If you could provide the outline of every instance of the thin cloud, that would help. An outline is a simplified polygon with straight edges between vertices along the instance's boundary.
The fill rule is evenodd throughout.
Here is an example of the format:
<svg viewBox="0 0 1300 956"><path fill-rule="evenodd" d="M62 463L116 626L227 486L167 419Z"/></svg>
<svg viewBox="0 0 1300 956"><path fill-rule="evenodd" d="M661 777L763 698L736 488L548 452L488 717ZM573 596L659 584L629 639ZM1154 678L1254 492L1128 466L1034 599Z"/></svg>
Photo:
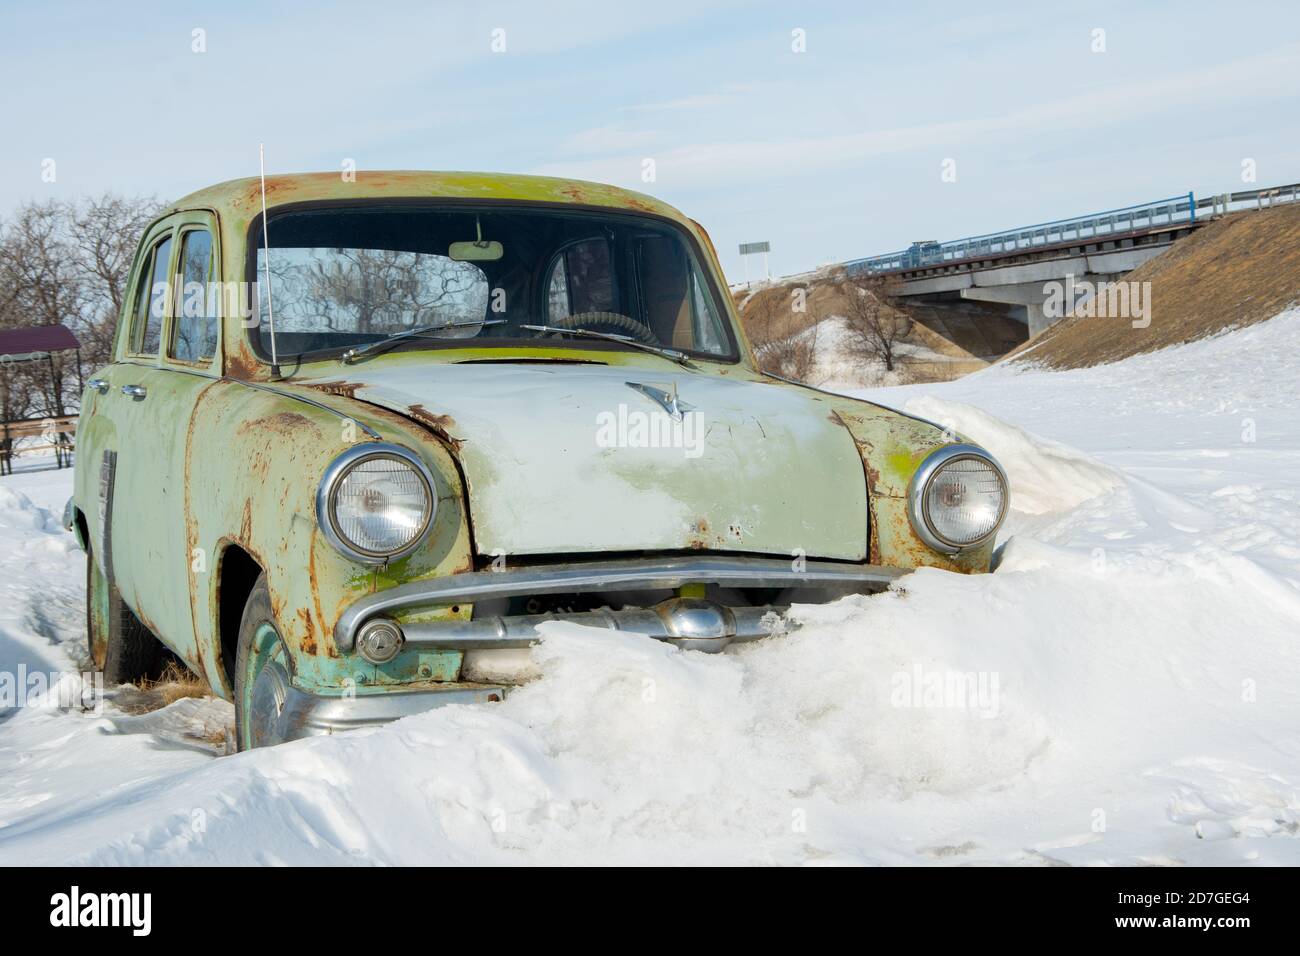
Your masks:
<svg viewBox="0 0 1300 956"><path fill-rule="evenodd" d="M994 136L1083 134L1102 131L1120 122L1185 107L1300 93L1300 46L1290 45L1269 53L1217 66L1150 79L1140 88L1125 84L986 117L849 133L687 143L653 153L659 181L675 188L700 188L813 173L855 165L880 156L926 150L945 150L944 156L957 154L963 145ZM544 163L535 172L637 186L644 155L626 153Z"/></svg>
<svg viewBox="0 0 1300 956"><path fill-rule="evenodd" d="M646 149L657 143L662 141L663 135L660 131L630 129L620 125L612 124L580 131L569 136L559 146L561 152L592 155L606 155L634 149Z"/></svg>
<svg viewBox="0 0 1300 956"><path fill-rule="evenodd" d="M639 112L678 112L703 110L734 106L742 96L758 88L754 85L733 85L719 91L689 95L673 99L634 105L623 107L622 111Z"/></svg>

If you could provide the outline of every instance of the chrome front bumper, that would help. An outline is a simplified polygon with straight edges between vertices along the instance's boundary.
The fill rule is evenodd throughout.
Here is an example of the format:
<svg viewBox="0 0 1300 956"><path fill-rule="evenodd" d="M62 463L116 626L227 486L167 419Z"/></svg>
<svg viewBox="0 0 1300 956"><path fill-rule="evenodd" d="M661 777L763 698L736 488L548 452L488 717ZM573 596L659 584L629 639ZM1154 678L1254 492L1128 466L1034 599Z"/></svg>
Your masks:
<svg viewBox="0 0 1300 956"><path fill-rule="evenodd" d="M646 607L525 615L497 615L400 625L407 648L464 651L460 683L432 683L340 696L317 696L285 682L275 693L278 712L258 744L272 744L304 737L332 734L387 722L447 704L499 701L530 667L528 646L538 641L543 623L562 621L642 634L689 649L716 653L732 643L756 640L791 626L781 618L787 605L735 606L701 598L674 597ZM841 594L879 592L907 573L907 569L817 561L712 556L654 558L524 567L502 571L471 572L406 584L361 598L345 611L334 630L339 650L354 652L357 634L368 621L408 610L525 596L676 590L691 584L734 589L775 589L783 596L816 594L825 601Z"/></svg>
<svg viewBox="0 0 1300 956"><path fill-rule="evenodd" d="M673 598L647 608L605 609L592 611L492 617L403 625L405 646L422 649L461 650L469 654L486 649L519 649L527 647L540 639L540 625L558 621L641 634L694 650L717 653L730 643L757 640L782 630L781 615L789 608L775 605L734 607L703 599Z"/></svg>
<svg viewBox="0 0 1300 956"><path fill-rule="evenodd" d="M774 588L793 591L813 589L837 593L867 593L883 590L911 569L820 561L743 557L689 556L562 564L495 571L470 572L408 583L367 596L355 602L342 614L334 630L335 642L342 653L354 650L358 631L370 619L412 609L513 597L640 590L672 590L688 585L713 585L729 588ZM522 630L527 622L520 619L492 618L405 626L407 642L415 646L465 650L485 646L504 648L525 646L537 637ZM673 634L671 619L686 620L692 615L655 609L581 612L585 623L665 637L690 638L690 633ZM758 624L771 608L724 608L714 602L705 602L732 615L735 634L765 635ZM581 615L560 615L571 620Z"/></svg>

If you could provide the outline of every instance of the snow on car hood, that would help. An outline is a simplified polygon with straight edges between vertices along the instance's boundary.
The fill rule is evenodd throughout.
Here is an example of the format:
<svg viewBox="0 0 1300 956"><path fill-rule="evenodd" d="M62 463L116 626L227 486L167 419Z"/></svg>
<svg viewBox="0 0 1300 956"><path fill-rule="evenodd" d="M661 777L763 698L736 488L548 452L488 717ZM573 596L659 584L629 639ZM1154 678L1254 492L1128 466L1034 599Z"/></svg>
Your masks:
<svg viewBox="0 0 1300 956"><path fill-rule="evenodd" d="M523 554L705 549L865 560L868 536L865 479L860 455L848 431L817 400L794 389L733 380L684 370L566 364L479 363L368 368L355 397L423 420L442 415L441 427L460 444L458 454L467 479L475 545L480 554ZM679 422L650 395L629 386L633 382L670 395L675 384L684 413Z"/></svg>

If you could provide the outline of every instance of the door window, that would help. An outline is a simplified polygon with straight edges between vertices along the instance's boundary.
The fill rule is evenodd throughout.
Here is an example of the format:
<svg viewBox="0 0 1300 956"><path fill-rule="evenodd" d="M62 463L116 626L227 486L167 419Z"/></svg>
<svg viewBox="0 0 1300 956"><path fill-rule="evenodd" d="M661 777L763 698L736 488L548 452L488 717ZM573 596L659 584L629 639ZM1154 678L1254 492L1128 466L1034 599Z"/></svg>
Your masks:
<svg viewBox="0 0 1300 956"><path fill-rule="evenodd" d="M141 280L136 292L136 299L133 320L130 353L143 356L156 356L159 352L162 331L168 296L168 271L170 263L171 239L169 235L154 246L141 270Z"/></svg>
<svg viewBox="0 0 1300 956"><path fill-rule="evenodd" d="M171 357L185 362L196 363L210 360L215 352L217 340L216 296L209 296L209 286L213 273L213 245L211 233L204 229L191 229L182 234L180 264L181 284L179 308L173 320L172 340L168 352Z"/></svg>

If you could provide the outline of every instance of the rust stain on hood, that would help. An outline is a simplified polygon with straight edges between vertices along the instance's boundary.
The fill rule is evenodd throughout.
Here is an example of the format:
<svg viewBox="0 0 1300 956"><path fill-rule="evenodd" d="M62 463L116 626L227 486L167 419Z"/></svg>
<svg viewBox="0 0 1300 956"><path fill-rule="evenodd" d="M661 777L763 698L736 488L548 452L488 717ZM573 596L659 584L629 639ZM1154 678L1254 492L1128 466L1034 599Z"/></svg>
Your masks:
<svg viewBox="0 0 1300 956"><path fill-rule="evenodd" d="M352 399L356 397L356 392L360 389L366 387L364 383L355 383L342 380L334 380L321 382L305 381L295 383L330 394Z"/></svg>

